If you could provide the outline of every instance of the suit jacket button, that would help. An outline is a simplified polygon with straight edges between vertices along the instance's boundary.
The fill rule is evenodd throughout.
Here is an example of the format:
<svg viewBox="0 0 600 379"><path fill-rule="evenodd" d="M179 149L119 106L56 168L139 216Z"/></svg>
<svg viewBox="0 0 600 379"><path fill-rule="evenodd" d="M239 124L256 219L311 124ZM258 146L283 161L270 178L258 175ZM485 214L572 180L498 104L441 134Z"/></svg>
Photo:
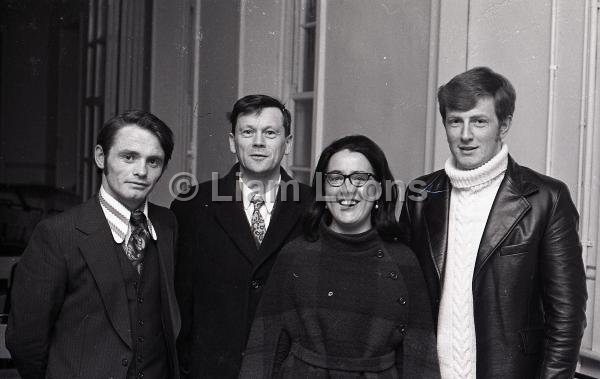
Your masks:
<svg viewBox="0 0 600 379"><path fill-rule="evenodd" d="M259 289L261 287L261 283L257 280L252 280L251 283L251 287L254 289Z"/></svg>
<svg viewBox="0 0 600 379"><path fill-rule="evenodd" d="M389 273L389 277L394 280L396 280L398 278L398 274L395 272L393 271Z"/></svg>
<svg viewBox="0 0 600 379"><path fill-rule="evenodd" d="M129 359L123 358L121 363L122 363L123 366L128 366L129 363L128 360Z"/></svg>
<svg viewBox="0 0 600 379"><path fill-rule="evenodd" d="M401 297L397 300L399 304L404 305L407 303L406 299L403 297Z"/></svg>
<svg viewBox="0 0 600 379"><path fill-rule="evenodd" d="M384 253L381 249L379 250L378 250L376 254L377 258L382 258L384 257Z"/></svg>

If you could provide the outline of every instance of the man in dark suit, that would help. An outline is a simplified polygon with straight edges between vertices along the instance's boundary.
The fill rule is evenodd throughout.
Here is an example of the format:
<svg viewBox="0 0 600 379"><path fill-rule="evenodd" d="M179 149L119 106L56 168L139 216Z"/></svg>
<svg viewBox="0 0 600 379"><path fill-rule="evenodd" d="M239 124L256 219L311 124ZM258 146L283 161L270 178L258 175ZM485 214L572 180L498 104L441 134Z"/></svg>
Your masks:
<svg viewBox="0 0 600 379"><path fill-rule="evenodd" d="M230 149L239 161L224 178L203 183L189 192L196 194L190 199L174 201L171 207L177 217L180 227L176 289L182 317L182 329L178 343L181 371L191 378L237 378L248 334L261 293L276 257L282 246L300 233L300 221L304 208L311 199L310 188L295 181L280 167L281 160L291 149L290 113L279 100L263 95L249 95L237 101L230 115L231 131L229 137Z"/></svg>
<svg viewBox="0 0 600 379"><path fill-rule="evenodd" d="M178 224L170 210L148 203L147 197L161 176L173 150L172 132L164 123L152 114L142 111L128 111L109 120L100 131L95 150L95 162L102 171L102 184L98 195L70 210L41 222L36 228L16 270L6 341L17 368L23 378L179 378L175 344L180 322L174 291L174 251Z"/></svg>
<svg viewBox="0 0 600 379"><path fill-rule="evenodd" d="M456 76L438 90L439 106L452 156L447 161L444 169L419 178L411 187L419 189L408 192L401 217L403 224L408 227L411 246L419 258L437 311L437 342L442 378L571 378L575 370L581 340L585 326L586 282L577 228L578 214L564 183L517 164L508 153L508 147L503 141L511 125L516 95L513 87L507 79L486 67L477 67Z"/></svg>

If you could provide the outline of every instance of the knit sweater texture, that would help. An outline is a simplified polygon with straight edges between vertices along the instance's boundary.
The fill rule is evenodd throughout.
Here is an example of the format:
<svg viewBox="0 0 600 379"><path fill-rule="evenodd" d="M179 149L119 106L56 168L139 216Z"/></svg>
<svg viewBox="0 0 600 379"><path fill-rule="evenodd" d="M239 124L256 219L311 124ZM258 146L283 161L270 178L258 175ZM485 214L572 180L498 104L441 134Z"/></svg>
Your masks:
<svg viewBox="0 0 600 379"><path fill-rule="evenodd" d="M437 334L441 376L446 379L470 379L476 377L476 341L474 321L472 284L473 272L479 246L492 205L507 168L508 160L508 147L503 145L501 151L485 164L473 170L461 170L456 167L455 161L452 157L447 160L445 170L452 184L448 225L447 261L444 268L442 294L439 310Z"/></svg>
<svg viewBox="0 0 600 379"><path fill-rule="evenodd" d="M251 331L242 366L240 378L438 378L439 374L435 345L435 333L427 289L417 259L407 246L399 242L383 242L375 230L355 235L346 235L333 232L326 225L321 225L319 239L313 243L299 237L282 249L263 294Z"/></svg>

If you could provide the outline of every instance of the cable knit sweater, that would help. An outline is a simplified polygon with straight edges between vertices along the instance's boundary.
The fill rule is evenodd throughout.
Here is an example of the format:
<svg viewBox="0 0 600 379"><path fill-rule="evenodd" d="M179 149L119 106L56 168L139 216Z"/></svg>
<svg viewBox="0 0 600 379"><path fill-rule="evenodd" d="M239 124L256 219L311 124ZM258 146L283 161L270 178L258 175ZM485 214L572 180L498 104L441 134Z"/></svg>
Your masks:
<svg viewBox="0 0 600 379"><path fill-rule="evenodd" d="M438 341L438 353L442 378L453 379L468 379L476 377L476 341L473 310L472 277L478 249L493 202L505 173L508 162L508 148L504 144L501 151L485 164L473 170L461 170L457 168L452 157L446 161L445 170L452 184L448 225L447 259L444 271L442 293L439 310L437 335Z"/></svg>
<svg viewBox="0 0 600 379"><path fill-rule="evenodd" d="M383 242L375 230L355 235L346 235L333 232L322 224L320 230L320 238L312 243L300 237L282 248L265 288L251 331L239 378L412 378L440 378L435 346L435 333L430 305L423 276L414 253L401 242Z"/></svg>

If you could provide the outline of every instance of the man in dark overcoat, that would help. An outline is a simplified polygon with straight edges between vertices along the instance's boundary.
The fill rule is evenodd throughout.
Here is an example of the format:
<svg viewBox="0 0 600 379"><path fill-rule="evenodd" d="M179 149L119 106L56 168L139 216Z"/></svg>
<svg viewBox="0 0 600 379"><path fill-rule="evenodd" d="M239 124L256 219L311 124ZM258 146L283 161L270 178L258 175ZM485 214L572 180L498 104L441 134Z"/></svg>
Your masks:
<svg viewBox="0 0 600 379"><path fill-rule="evenodd" d="M44 221L37 226L15 271L12 304L5 341L22 379L49 378L179 378L175 345L180 323L174 288L174 256L177 227L176 220L170 210L147 202L147 198L164 171L173 150L172 132L164 123L152 114L142 111L127 111L106 122L99 133L94 156L98 168L102 170L102 183L99 193L81 205Z"/></svg>
<svg viewBox="0 0 600 379"><path fill-rule="evenodd" d="M417 254L425 274L437 319L437 342L442 378L572 378L585 326L586 282L577 228L578 214L564 183L517 164L508 153L508 146L503 142L511 125L516 96L514 88L506 78L485 67L476 67L453 78L438 90L439 107L452 157L447 160L444 169L419 178L407 194L400 219L409 231L410 245Z"/></svg>
<svg viewBox="0 0 600 379"><path fill-rule="evenodd" d="M190 378L237 378L249 331L262 290L278 253L284 244L300 234L301 217L311 197L309 187L294 180L280 166L283 157L290 151L292 139L290 131L291 115L280 101L265 95L250 95L237 100L229 117L232 126L229 141L230 151L236 155L238 161L225 177L206 182L190 189L190 196L173 202L171 207L177 217L180 227L180 235L176 284L176 289L182 317L182 330L178 343L181 371Z"/></svg>

